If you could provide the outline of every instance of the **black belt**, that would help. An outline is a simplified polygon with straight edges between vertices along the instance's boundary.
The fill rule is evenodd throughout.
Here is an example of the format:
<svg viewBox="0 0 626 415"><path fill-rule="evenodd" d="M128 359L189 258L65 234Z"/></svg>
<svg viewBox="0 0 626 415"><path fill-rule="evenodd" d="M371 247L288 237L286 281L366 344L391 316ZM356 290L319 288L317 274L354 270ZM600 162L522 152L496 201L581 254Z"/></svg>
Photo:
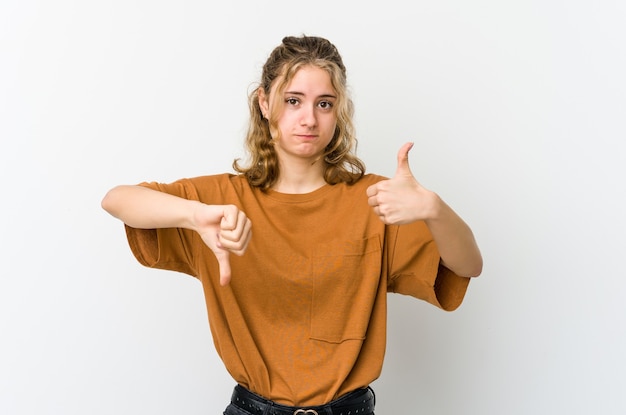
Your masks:
<svg viewBox="0 0 626 415"><path fill-rule="evenodd" d="M231 403L235 406L255 415L374 415L375 396L371 388L358 389L343 396L325 405L306 407L294 407L282 405L266 399L237 384L232 394Z"/></svg>

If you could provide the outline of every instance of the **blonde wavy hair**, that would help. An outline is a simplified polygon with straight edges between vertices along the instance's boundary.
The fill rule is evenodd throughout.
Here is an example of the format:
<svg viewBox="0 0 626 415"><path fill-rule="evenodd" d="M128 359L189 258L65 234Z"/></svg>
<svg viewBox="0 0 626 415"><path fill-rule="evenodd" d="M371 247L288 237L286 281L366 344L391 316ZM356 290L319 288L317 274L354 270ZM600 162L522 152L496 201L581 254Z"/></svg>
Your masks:
<svg viewBox="0 0 626 415"><path fill-rule="evenodd" d="M261 80L258 88L254 88L248 99L250 119L245 143L249 156L247 165L242 166L239 159L234 159L233 168L246 177L251 186L267 190L277 182L280 175L278 157L272 142L272 136L278 138L279 131L276 125L276 119L282 108L280 104L274 108L266 121L263 117L259 103L259 88L263 89L265 95L269 96L273 81L280 79L275 94L281 95L298 70L304 66L311 65L321 68L329 73L332 85L337 95L337 99L334 109L337 120L334 134L323 155L325 181L330 184L344 183L353 184L365 174L365 165L355 154L357 143L353 121L354 107L347 88L346 68L336 47L324 38L303 35L299 37L290 36L283 38L282 43L273 50L263 67Z"/></svg>

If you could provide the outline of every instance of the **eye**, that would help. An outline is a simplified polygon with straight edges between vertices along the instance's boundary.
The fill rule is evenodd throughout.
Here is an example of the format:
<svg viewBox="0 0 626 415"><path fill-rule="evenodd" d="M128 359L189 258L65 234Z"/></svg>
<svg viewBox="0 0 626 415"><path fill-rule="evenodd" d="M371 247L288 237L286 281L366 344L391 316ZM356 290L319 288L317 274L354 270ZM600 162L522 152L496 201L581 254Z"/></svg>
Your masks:
<svg viewBox="0 0 626 415"><path fill-rule="evenodd" d="M320 101L318 104L318 105L321 109L328 110L332 109L334 104L332 102L328 101Z"/></svg>
<svg viewBox="0 0 626 415"><path fill-rule="evenodd" d="M285 99L285 102L290 105L294 105L294 106L298 104L299 102L300 101L296 98L294 97L290 97Z"/></svg>

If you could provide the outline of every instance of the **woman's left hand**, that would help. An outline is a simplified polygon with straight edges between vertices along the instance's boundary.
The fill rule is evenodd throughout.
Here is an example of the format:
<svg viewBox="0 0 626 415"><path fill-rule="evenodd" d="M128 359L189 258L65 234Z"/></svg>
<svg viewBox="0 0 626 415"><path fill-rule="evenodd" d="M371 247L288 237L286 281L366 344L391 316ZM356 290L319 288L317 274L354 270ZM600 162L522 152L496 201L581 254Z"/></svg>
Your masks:
<svg viewBox="0 0 626 415"><path fill-rule="evenodd" d="M409 167L408 154L414 144L409 142L403 145L397 155L398 164L397 169L393 178L381 181L367 188L368 203L384 223L390 225L397 225L409 223L420 220L427 220L435 214L438 198L436 194L424 188L414 177Z"/></svg>
<svg viewBox="0 0 626 415"><path fill-rule="evenodd" d="M431 232L439 250L442 264L460 276L473 277L481 275L483 263L481 254L470 228L437 194L421 186L414 177L410 170L408 160L408 154L413 144L407 143L398 151L398 167L393 178L381 181L367 188L368 203L384 223L390 225L400 225L422 220L426 223Z"/></svg>

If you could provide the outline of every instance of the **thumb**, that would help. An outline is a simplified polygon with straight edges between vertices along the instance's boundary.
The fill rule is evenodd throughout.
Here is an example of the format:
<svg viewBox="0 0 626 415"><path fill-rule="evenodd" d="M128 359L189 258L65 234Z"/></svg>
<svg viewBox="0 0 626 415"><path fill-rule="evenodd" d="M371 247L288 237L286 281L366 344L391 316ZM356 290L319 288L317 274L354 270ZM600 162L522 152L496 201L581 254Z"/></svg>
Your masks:
<svg viewBox="0 0 626 415"><path fill-rule="evenodd" d="M231 279L231 270L229 256L229 252L225 250L221 250L218 252L214 252L217 259L219 268L220 278L220 285L223 286L228 285Z"/></svg>
<svg viewBox="0 0 626 415"><path fill-rule="evenodd" d="M415 143L409 142L403 145L398 152L397 157L397 169L395 175L396 177L401 176L412 176L412 173L410 169L409 164L408 154Z"/></svg>

